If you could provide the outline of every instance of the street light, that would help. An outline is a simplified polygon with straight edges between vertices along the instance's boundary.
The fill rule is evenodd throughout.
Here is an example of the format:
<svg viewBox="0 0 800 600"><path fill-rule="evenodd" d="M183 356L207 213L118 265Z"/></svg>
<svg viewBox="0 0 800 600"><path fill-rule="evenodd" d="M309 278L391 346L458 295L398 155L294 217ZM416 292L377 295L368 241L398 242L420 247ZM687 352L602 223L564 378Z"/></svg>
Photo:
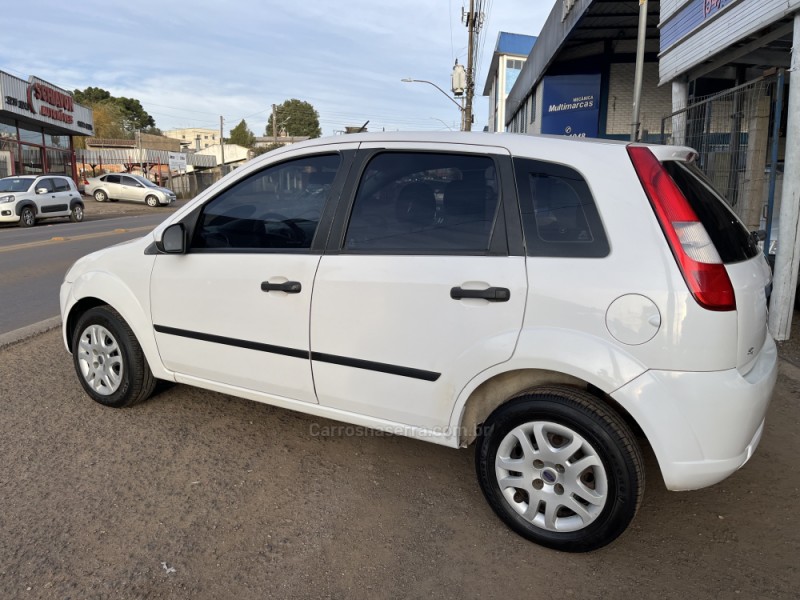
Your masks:
<svg viewBox="0 0 800 600"><path fill-rule="evenodd" d="M441 119L434 117L430 117L430 119L436 120L442 123L448 129L452 131L452 129L446 122Z"/></svg>
<svg viewBox="0 0 800 600"><path fill-rule="evenodd" d="M450 101L454 103L462 113L462 124L463 122L463 114L465 110L461 105L457 102L444 90L433 82L425 80L421 80L409 78L404 78L400 80L403 82L410 82L425 83L430 85L436 88L440 92L447 97Z"/></svg>

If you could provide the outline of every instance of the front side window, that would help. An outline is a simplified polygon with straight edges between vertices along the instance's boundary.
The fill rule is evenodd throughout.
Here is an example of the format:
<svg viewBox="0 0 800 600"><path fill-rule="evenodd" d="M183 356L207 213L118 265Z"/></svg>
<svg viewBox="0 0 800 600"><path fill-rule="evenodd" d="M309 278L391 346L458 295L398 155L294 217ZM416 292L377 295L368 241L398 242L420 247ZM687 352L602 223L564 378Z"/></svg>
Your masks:
<svg viewBox="0 0 800 600"><path fill-rule="evenodd" d="M270 250L300 250L310 248L340 163L338 153L300 158L269 167L238 182L213 199L204 206L193 235L191 249L202 251L221 251L239 249Z"/></svg>
<svg viewBox="0 0 800 600"><path fill-rule="evenodd" d="M55 191L54 186L54 181L50 178L41 178L36 184L36 190L44 189L47 193L51 193Z"/></svg>
<svg viewBox="0 0 800 600"><path fill-rule="evenodd" d="M122 176L122 184L125 185L133 187L143 187L141 183L132 177L126 176Z"/></svg>
<svg viewBox="0 0 800 600"><path fill-rule="evenodd" d="M362 176L354 203L344 245L347 251L407 254L482 254L488 251L499 200L497 176L494 160L485 156L460 154L387 152L375 156L368 164Z"/></svg>

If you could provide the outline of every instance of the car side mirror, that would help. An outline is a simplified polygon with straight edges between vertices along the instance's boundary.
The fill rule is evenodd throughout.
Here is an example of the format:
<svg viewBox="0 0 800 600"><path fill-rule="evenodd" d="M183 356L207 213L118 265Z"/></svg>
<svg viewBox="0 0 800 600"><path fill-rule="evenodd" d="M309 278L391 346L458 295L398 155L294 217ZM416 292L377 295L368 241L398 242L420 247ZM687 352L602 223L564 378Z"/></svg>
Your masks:
<svg viewBox="0 0 800 600"><path fill-rule="evenodd" d="M40 188L37 188L34 192L38 195L49 193L48 192L47 188L42 188L44 187Z"/></svg>
<svg viewBox="0 0 800 600"><path fill-rule="evenodd" d="M754 230L750 232L752 237L753 237L756 242L760 241L764 241L766 238L766 230L760 229L758 230Z"/></svg>
<svg viewBox="0 0 800 600"><path fill-rule="evenodd" d="M160 252L174 254L185 254L187 245L186 240L186 230L183 223L176 223L166 228L162 234L161 240L156 242L156 247Z"/></svg>

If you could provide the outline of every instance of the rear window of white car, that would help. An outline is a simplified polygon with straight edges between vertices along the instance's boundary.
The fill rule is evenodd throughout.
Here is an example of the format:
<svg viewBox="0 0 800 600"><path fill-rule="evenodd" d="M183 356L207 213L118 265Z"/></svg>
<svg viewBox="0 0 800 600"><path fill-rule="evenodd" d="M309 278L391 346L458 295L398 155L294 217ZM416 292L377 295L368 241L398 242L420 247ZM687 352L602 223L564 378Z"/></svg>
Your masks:
<svg viewBox="0 0 800 600"><path fill-rule="evenodd" d="M534 256L577 258L602 258L609 254L609 244L593 197L586 181L580 173L568 166L529 159L515 158L514 163L527 255Z"/></svg>
<svg viewBox="0 0 800 600"><path fill-rule="evenodd" d="M696 165L673 161L664 161L663 166L682 192L704 226L716 248L722 261L727 264L745 261L757 255L760 251L755 239L729 207L721 194L714 189L713 185Z"/></svg>

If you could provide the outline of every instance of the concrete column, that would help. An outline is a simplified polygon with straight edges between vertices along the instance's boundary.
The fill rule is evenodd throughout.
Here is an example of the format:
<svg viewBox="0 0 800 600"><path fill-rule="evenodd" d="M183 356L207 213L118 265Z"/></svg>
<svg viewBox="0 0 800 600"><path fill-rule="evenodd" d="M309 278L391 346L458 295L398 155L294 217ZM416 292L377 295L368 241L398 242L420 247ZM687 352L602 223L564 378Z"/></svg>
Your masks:
<svg viewBox="0 0 800 600"><path fill-rule="evenodd" d="M749 116L747 129L748 133L748 139L746 157L746 166L743 183L743 192L739 197L737 212L749 230L755 230L759 228L762 211L766 203L766 197L768 177L765 171L768 155L770 106L772 99L766 95L753 98L754 110Z"/></svg>
<svg viewBox="0 0 800 600"><path fill-rule="evenodd" d="M784 175L781 203L778 244L774 274L773 290L770 306L769 328L775 339L781 341L789 339L790 335L794 300L800 263L800 12L794 14L793 45L789 80L790 82Z"/></svg>
<svg viewBox="0 0 800 600"><path fill-rule="evenodd" d="M672 108L673 112L686 108L688 104L688 82L684 79L677 79L672 82ZM672 144L677 145L686 145L686 127L687 123L686 114L685 112L672 117Z"/></svg>

